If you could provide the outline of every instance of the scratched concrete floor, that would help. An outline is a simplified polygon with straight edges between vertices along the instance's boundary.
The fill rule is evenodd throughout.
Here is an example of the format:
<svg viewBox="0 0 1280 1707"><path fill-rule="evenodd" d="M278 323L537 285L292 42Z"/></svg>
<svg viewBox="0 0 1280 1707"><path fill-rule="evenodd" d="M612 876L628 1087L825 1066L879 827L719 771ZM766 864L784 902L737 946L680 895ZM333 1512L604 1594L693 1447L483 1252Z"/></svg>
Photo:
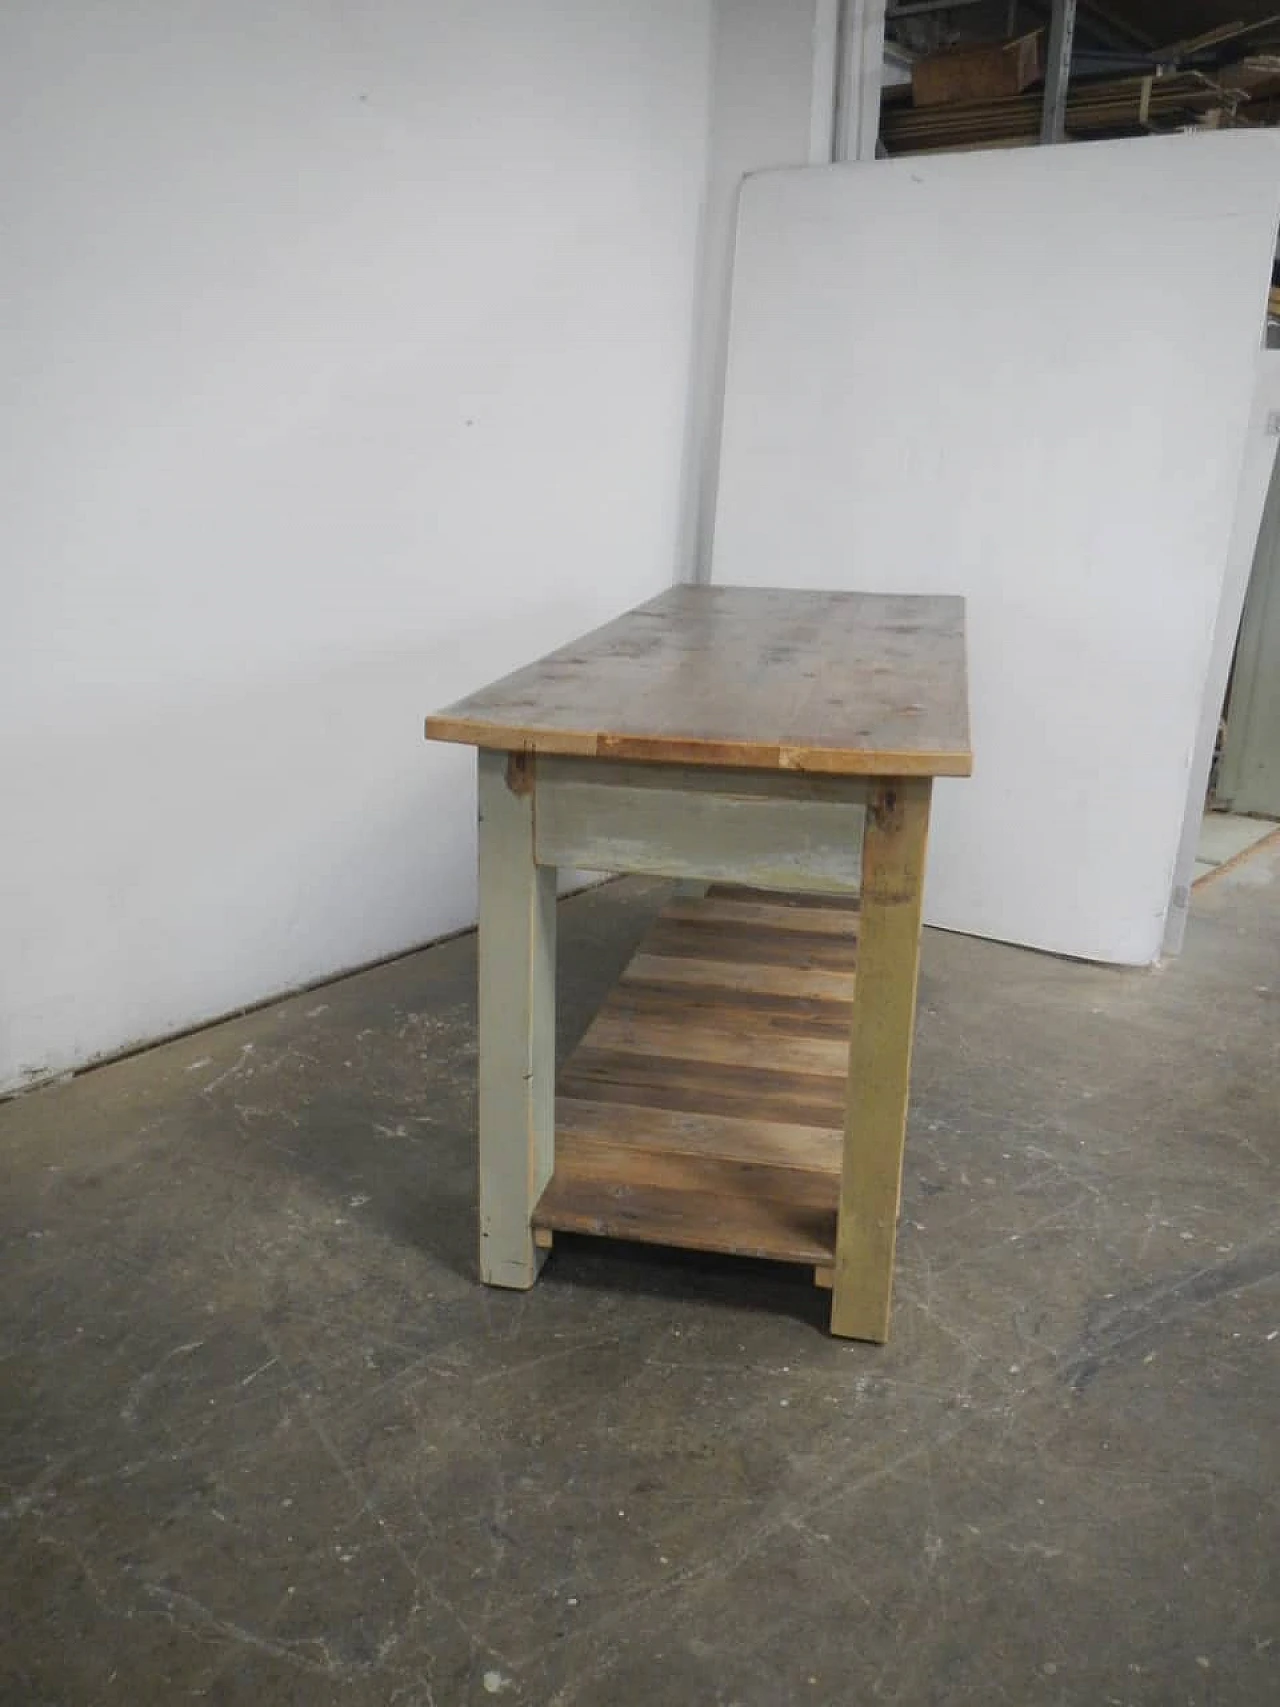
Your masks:
<svg viewBox="0 0 1280 1707"><path fill-rule="evenodd" d="M856 1704L1273 1704L1280 1699L1280 1210L1280 852L1270 852L1201 890L1184 961L1154 974L1107 971L935 933L928 938L894 1340L886 1350L833 1342L821 1330L823 1299L798 1272L565 1240L532 1295L482 1292L473 1276L473 940L462 939L12 1103L1 1111L0 1700L28 1707L185 1701L356 1707L670 1707ZM565 1037L578 1033L659 901L661 886L633 882L571 901L562 909Z"/></svg>

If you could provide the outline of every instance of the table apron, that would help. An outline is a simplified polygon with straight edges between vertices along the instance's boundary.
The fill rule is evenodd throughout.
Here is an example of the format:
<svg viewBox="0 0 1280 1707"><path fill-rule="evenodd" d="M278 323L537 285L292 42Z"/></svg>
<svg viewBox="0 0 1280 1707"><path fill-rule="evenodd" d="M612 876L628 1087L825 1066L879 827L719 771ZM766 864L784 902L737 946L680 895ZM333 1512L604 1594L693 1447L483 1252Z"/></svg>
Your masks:
<svg viewBox="0 0 1280 1707"><path fill-rule="evenodd" d="M540 755L529 763L534 797L534 854L538 865L730 882L771 890L852 893L859 887L866 784L865 779L694 766L640 764Z"/></svg>

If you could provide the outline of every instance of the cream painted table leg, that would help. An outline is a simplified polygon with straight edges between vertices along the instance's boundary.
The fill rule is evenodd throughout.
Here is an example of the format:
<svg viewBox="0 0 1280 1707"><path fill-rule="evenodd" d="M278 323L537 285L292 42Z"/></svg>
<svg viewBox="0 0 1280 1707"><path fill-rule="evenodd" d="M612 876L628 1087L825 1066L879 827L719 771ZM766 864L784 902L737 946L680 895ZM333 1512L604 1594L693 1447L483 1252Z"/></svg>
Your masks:
<svg viewBox="0 0 1280 1707"><path fill-rule="evenodd" d="M556 870L534 864L534 757L481 749L478 753L479 831L479 1172L480 1273L486 1284L522 1289L532 1287L547 1252L535 1244L531 1223L533 1209L554 1168Z"/></svg>
<svg viewBox="0 0 1280 1707"><path fill-rule="evenodd" d="M923 888L932 782L927 778L879 780L869 792L864 832L861 913L853 1013L831 1325L832 1334L880 1342L887 1340L901 1184L916 1000Z"/></svg>

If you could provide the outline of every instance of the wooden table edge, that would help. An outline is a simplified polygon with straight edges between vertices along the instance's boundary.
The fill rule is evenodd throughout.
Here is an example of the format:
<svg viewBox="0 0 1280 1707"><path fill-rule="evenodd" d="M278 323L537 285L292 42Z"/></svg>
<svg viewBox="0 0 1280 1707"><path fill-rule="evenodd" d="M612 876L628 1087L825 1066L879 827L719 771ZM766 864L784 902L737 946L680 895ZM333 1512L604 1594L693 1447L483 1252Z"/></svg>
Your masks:
<svg viewBox="0 0 1280 1707"><path fill-rule="evenodd" d="M660 764L692 765L810 774L888 777L898 776L971 777L974 758L970 749L906 750L792 746L778 744L727 742L660 736L608 736L586 731L537 729L526 726L500 724L441 713L426 718L425 735L427 740L494 750Z"/></svg>

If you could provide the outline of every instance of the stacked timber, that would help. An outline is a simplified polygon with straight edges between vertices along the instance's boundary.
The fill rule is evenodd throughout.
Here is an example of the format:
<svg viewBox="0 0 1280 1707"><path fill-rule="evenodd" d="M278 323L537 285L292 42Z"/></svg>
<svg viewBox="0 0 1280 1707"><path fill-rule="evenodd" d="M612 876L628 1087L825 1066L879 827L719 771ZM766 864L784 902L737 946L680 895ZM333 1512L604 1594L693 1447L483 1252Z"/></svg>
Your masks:
<svg viewBox="0 0 1280 1707"><path fill-rule="evenodd" d="M1066 129L1068 139L1110 137L1235 122L1237 109L1247 96L1242 90L1228 88L1201 72L1183 71L1162 76L1147 75L1078 83L1068 91ZM909 104L909 91L886 90L880 132L886 151L892 155L1025 144L1039 140L1044 95L1038 89L1006 98L921 107Z"/></svg>

